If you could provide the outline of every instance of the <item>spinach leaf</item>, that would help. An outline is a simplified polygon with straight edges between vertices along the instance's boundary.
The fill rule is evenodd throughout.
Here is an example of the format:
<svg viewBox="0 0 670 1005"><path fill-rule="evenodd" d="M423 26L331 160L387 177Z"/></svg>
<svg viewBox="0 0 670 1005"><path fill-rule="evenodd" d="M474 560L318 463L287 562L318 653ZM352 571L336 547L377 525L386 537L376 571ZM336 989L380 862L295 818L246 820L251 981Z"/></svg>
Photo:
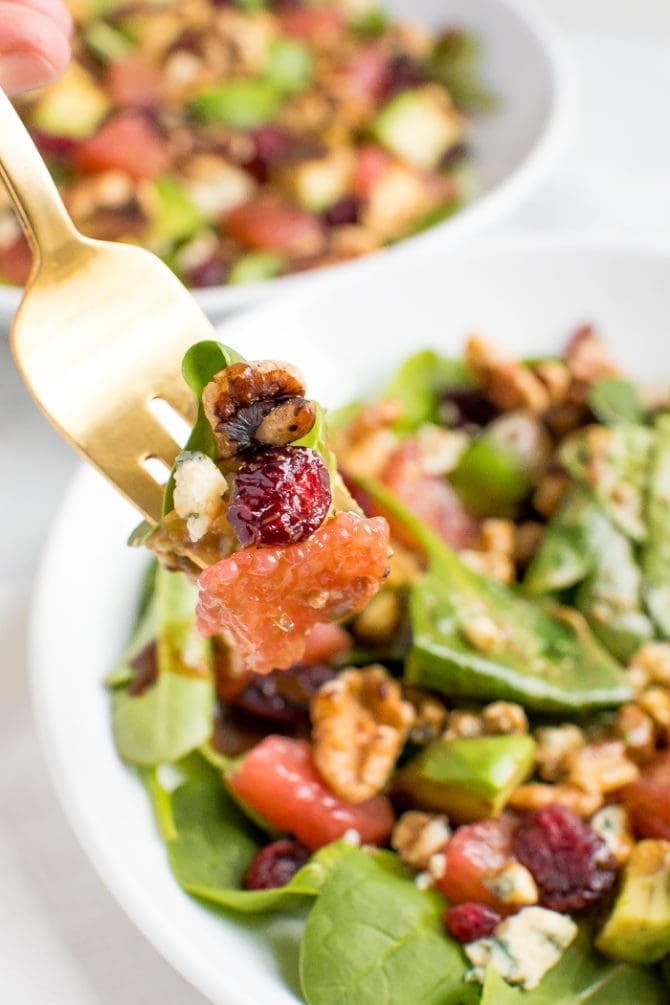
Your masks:
<svg viewBox="0 0 670 1005"><path fill-rule="evenodd" d="M142 615L141 615L130 642L121 660L107 676L105 683L109 688L113 689L126 686L134 679L136 672L133 666L133 662L140 653L156 639L158 627L158 604L154 594L149 600Z"/></svg>
<svg viewBox="0 0 670 1005"><path fill-rule="evenodd" d="M648 531L648 539L643 551L642 559L644 582L644 591L646 606L663 637L670 638L670 415L666 414L658 418L656 425L656 447L652 462L646 512Z"/></svg>
<svg viewBox="0 0 670 1005"><path fill-rule="evenodd" d="M549 524L527 571L523 584L525 592L534 596L559 592L575 585L585 579L593 567L593 557L591 553L591 527L600 511L596 503L585 490L575 486L569 493L558 511Z"/></svg>
<svg viewBox="0 0 670 1005"><path fill-rule="evenodd" d="M456 105L464 111L473 113L490 111L498 105L498 98L494 91L485 84L480 68L481 54L481 43L476 34L458 29L446 32L437 42L429 59L426 67L431 78L447 87Z"/></svg>
<svg viewBox="0 0 670 1005"><path fill-rule="evenodd" d="M216 374L227 366L244 360L236 351L215 341L202 341L192 346L185 354L182 365L182 372L186 382L194 394L197 408L196 420L184 450L199 451L214 459L216 453L214 435L204 411L201 398L203 390ZM166 486L163 508L164 515L173 509L174 469Z"/></svg>
<svg viewBox="0 0 670 1005"><path fill-rule="evenodd" d="M121 756L131 762L143 765L154 765L177 760L198 747L211 736L214 704L211 645L196 633L194 613L198 589L182 575L159 568L156 577L156 588L153 600L141 626L149 637L150 627L156 643L157 679L140 695L131 695L127 688L114 690L112 701L112 722L115 741Z"/></svg>
<svg viewBox="0 0 670 1005"><path fill-rule="evenodd" d="M188 782L176 789L172 795L172 815L176 836L168 843L168 856L171 868L180 886L192 894L215 904L247 913L296 909L307 899L317 896L333 869L355 849L343 842L337 842L322 849L283 887L266 890L250 891L242 889L244 875L251 861L265 840L251 824L224 789L219 780Z"/></svg>
<svg viewBox="0 0 670 1005"><path fill-rule="evenodd" d="M594 383L589 392L588 403L593 413L600 422L609 425L624 422L639 424L644 423L646 416L645 411L634 384L622 378L604 377Z"/></svg>
<svg viewBox="0 0 670 1005"><path fill-rule="evenodd" d="M446 901L435 891L419 889L395 857L389 852L371 853L355 848L338 866L325 883L307 921L301 949L301 986L308 1005L386 1005L465 1005L479 1000L479 988L464 983L467 962L459 946L445 936L442 918Z"/></svg>
<svg viewBox="0 0 670 1005"><path fill-rule="evenodd" d="M644 506L654 438L653 430L639 425L620 424L610 427L591 425L573 434L564 442L560 452L562 462L578 483L593 495L606 514L621 531L636 542L643 541L647 535Z"/></svg>
<svg viewBox="0 0 670 1005"><path fill-rule="evenodd" d="M660 981L651 969L608 960L592 949L592 934L589 925L583 925L576 939L553 968L547 973L538 987L530 992L509 986L491 967L487 972L481 1005L633 1005L662 1005L667 1000Z"/></svg>
<svg viewBox="0 0 670 1005"><path fill-rule="evenodd" d="M550 609L520 596L514 589L468 569L442 539L408 511L387 489L366 480L360 484L395 517L402 521L427 554L429 570L411 590L409 607L413 639L405 674L407 680L452 696L516 700L537 711L572 711L615 705L630 699L630 689L623 671L591 633L585 621L572 610Z"/></svg>
<svg viewBox="0 0 670 1005"><path fill-rule="evenodd" d="M447 358L432 350L424 350L409 357L400 367L386 387L380 397L384 399L395 399L402 403L404 412L396 427L398 432L405 433L414 431L423 423L439 421L439 412L442 393L449 387L471 386L472 379L466 366L462 361Z"/></svg>

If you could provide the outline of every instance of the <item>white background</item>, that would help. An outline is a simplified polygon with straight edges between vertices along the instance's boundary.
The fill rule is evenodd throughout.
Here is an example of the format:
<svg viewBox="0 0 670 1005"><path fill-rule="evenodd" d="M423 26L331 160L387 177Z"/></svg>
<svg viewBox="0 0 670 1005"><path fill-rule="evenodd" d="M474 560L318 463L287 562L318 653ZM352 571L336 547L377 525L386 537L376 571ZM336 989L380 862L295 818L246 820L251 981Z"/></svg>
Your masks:
<svg viewBox="0 0 670 1005"><path fill-rule="evenodd" d="M74 459L34 409L13 369L5 338L0 337L0 1001L5 1005L158 1005L205 1005L204 999L175 974L128 922L92 870L68 828L46 778L44 755L38 748L30 714L25 651L29 589L50 520L75 466ZM579 122L570 148L551 181L500 229L586 230L642 238L670 238L670 131L667 126L670 89L670 0L533 0L567 30L581 79Z"/></svg>

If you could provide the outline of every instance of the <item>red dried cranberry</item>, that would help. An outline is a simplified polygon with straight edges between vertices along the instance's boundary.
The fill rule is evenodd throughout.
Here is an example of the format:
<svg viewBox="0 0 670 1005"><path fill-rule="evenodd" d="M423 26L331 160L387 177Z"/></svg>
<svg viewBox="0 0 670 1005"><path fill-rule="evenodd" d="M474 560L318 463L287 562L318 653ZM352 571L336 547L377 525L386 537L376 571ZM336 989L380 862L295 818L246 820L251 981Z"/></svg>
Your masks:
<svg viewBox="0 0 670 1005"><path fill-rule="evenodd" d="M327 210L323 213L323 218L329 226L334 227L355 224L359 221L360 209L361 207L360 200L354 196L345 196L339 200Z"/></svg>
<svg viewBox="0 0 670 1005"><path fill-rule="evenodd" d="M276 670L266 675L254 675L234 700L235 706L252 715L287 725L296 725L309 720L309 706L310 700L326 682L335 677L335 671L323 664L311 666L297 664L287 670Z"/></svg>
<svg viewBox="0 0 670 1005"><path fill-rule="evenodd" d="M55 135L32 129L31 133L36 144L41 153L45 156L60 160L69 161L77 147L77 141L65 136Z"/></svg>
<svg viewBox="0 0 670 1005"><path fill-rule="evenodd" d="M454 938L463 943L468 943L492 935L497 925L503 918L492 908L481 903L467 902L451 907L445 912L444 917L446 928Z"/></svg>
<svg viewBox="0 0 670 1005"><path fill-rule="evenodd" d="M242 546L285 545L297 543L306 539L320 527L325 519L331 504L330 478L327 469L317 454L309 448L288 446L263 451L241 465L236 477L227 513L228 519Z"/></svg>
<svg viewBox="0 0 670 1005"><path fill-rule="evenodd" d="M408 53L400 53L392 58L389 62L385 73L384 99L387 100L404 91L415 87L425 82L426 78L424 70Z"/></svg>
<svg viewBox="0 0 670 1005"><path fill-rule="evenodd" d="M486 395L478 388L457 387L449 387L443 392L440 407L440 418L445 425L451 428L483 427L487 425L499 415L499 411Z"/></svg>
<svg viewBox="0 0 670 1005"><path fill-rule="evenodd" d="M230 270L229 264L218 255L213 255L197 266L186 272L185 277L187 283L190 287L197 288L203 288L225 284Z"/></svg>
<svg viewBox="0 0 670 1005"><path fill-rule="evenodd" d="M521 820L514 837L514 852L519 861L531 872L538 886L540 905L561 912L582 910L600 899L613 885L616 875L616 865L604 840L588 825L564 806L552 804L544 808L528 814Z"/></svg>
<svg viewBox="0 0 670 1005"><path fill-rule="evenodd" d="M309 860L311 852L297 841L286 839L282 839L266 846L259 851L252 861L246 873L244 883L246 890L260 890L271 889L285 886L292 878Z"/></svg>
<svg viewBox="0 0 670 1005"><path fill-rule="evenodd" d="M244 167L260 184L268 181L270 169L273 164L282 159L291 141L290 136L283 130L277 126L267 125L253 131L252 136L254 151L252 158L245 163Z"/></svg>

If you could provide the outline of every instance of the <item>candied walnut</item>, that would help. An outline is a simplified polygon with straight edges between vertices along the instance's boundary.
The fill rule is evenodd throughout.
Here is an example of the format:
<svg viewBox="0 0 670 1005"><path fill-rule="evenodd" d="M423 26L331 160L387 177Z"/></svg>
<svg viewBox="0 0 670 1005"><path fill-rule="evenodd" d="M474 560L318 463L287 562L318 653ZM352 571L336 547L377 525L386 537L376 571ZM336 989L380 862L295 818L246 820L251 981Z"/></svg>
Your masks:
<svg viewBox="0 0 670 1005"><path fill-rule="evenodd" d="M566 784L556 784L529 783L520 786L513 792L508 802L509 808L524 812L537 810L553 804L561 805L581 817L589 817L597 811L603 805L604 799L600 792L587 792L574 785Z"/></svg>
<svg viewBox="0 0 670 1005"><path fill-rule="evenodd" d="M382 589L370 602L367 606L355 620L353 626L355 636L364 644L379 645L390 642L398 626L401 615L401 601L397 591L390 589Z"/></svg>
<svg viewBox="0 0 670 1005"><path fill-rule="evenodd" d="M522 568L526 567L534 556L538 548L545 531L544 525L535 521L527 521L516 527L516 534L514 552L514 557L517 564Z"/></svg>
<svg viewBox="0 0 670 1005"><path fill-rule="evenodd" d="M538 904L539 896L537 885L531 872L519 862L510 862L497 871L484 877L482 882L501 902L517 907Z"/></svg>
<svg viewBox="0 0 670 1005"><path fill-rule="evenodd" d="M414 716L412 705L403 700L400 685L390 677L382 666L374 665L367 668L347 670L325 685L311 702L315 764L325 780L337 795L353 804L363 802L381 791L392 771L410 730Z"/></svg>
<svg viewBox="0 0 670 1005"><path fill-rule="evenodd" d="M543 382L527 367L495 346L478 336L471 336L468 340L465 351L466 361L478 382L492 401L504 411L523 409L537 415L545 411L550 404L550 396Z"/></svg>
<svg viewBox="0 0 670 1005"><path fill-rule="evenodd" d="M315 404L304 398L305 383L301 373L292 365L272 360L266 360L251 363L239 362L226 367L205 387L202 397L205 413L215 434L218 458L231 459L248 450L266 446L284 446L306 435L313 427L316 416Z"/></svg>
<svg viewBox="0 0 670 1005"><path fill-rule="evenodd" d="M480 538L481 549L486 552L494 552L504 555L512 555L515 549L516 528L512 520L488 518L484 520L481 525Z"/></svg>
<svg viewBox="0 0 670 1005"><path fill-rule="evenodd" d="M646 680L670 688L670 643L653 642L644 644L633 656L629 669L638 668L646 674Z"/></svg>
<svg viewBox="0 0 670 1005"><path fill-rule="evenodd" d="M446 817L418 811L407 811L399 818L392 833L391 844L402 860L415 869L434 871L436 866L430 869L432 859L441 853L451 837L451 831Z"/></svg>
<svg viewBox="0 0 670 1005"><path fill-rule="evenodd" d="M484 723L482 717L474 713L462 710L453 710L448 717L447 728L444 734L444 739L469 738L481 736L484 734Z"/></svg>
<svg viewBox="0 0 670 1005"><path fill-rule="evenodd" d="M649 762L654 756L656 748L656 731L653 719L641 708L634 704L628 704L623 706L618 710L616 722L616 732L625 745L628 756L637 764Z"/></svg>
<svg viewBox="0 0 670 1005"><path fill-rule="evenodd" d="M342 467L353 476L376 477L382 472L391 453L397 446L397 438L392 428L403 415L404 405L396 399L387 399L361 407L350 423L333 436L333 448Z"/></svg>
<svg viewBox="0 0 670 1005"><path fill-rule="evenodd" d="M638 697L637 701L639 705L651 718L666 741L670 735L670 691L658 686L646 688Z"/></svg>
<svg viewBox="0 0 670 1005"><path fill-rule="evenodd" d="M424 745L438 738L444 731L447 721L448 712L444 703L430 693L414 687L407 687L405 691L405 698L410 701L414 709L414 721L410 733L410 740L417 744Z"/></svg>
<svg viewBox="0 0 670 1005"><path fill-rule="evenodd" d="M566 766L568 770L567 781L588 792L607 793L615 791L632 782L638 777L639 772L637 766L627 757L624 743L620 740L611 740L605 742L588 744L569 754L566 760Z"/></svg>
<svg viewBox="0 0 670 1005"><path fill-rule="evenodd" d="M558 727L546 727L540 728L535 732L536 746L536 751L535 755L538 772L542 779L549 782L555 781L564 776L567 770L566 766L567 758L575 751L584 746L586 741L583 733L578 727L572 724L565 724Z"/></svg>
<svg viewBox="0 0 670 1005"><path fill-rule="evenodd" d="M556 513L572 483L570 477L567 472L562 470L547 472L540 481L533 495L533 507L548 520Z"/></svg>
<svg viewBox="0 0 670 1005"><path fill-rule="evenodd" d="M509 735L514 734L520 735L528 733L528 722L526 714L522 706L512 702L498 701L488 705L482 710L482 714L485 733L492 735Z"/></svg>
<svg viewBox="0 0 670 1005"><path fill-rule="evenodd" d="M571 382L571 375L567 366L563 361L547 359L538 363L531 369L544 385L547 391L551 405L560 405L566 400Z"/></svg>

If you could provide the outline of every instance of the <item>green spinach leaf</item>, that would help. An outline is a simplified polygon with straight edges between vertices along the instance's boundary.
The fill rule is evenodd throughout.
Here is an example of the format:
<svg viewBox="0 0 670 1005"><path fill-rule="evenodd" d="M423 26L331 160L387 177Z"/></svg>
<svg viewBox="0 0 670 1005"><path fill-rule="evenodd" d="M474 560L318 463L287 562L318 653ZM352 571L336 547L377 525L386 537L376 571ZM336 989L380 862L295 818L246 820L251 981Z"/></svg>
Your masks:
<svg viewBox="0 0 670 1005"><path fill-rule="evenodd" d="M172 816L176 836L168 845L168 857L173 872L180 886L192 894L215 904L247 913L296 909L307 899L318 895L327 878L340 861L355 849L343 842L337 842L322 849L283 887L266 890L250 891L242 889L244 875L251 861L266 839L260 835L227 793L219 780L189 782L176 789L172 796Z"/></svg>
<svg viewBox="0 0 670 1005"><path fill-rule="evenodd" d="M608 960L592 948L592 934L589 926L583 925L575 941L565 952L558 963L546 975L538 987L530 992L509 986L491 967L487 972L481 1005L634 1005L662 1005L666 1000L665 993L658 977L651 969Z"/></svg>
<svg viewBox="0 0 670 1005"><path fill-rule="evenodd" d="M602 423L610 425L622 422L641 424L645 422L646 414L636 388L633 383L622 378L604 377L597 381L591 388L588 399L589 406L596 417Z"/></svg>
<svg viewBox="0 0 670 1005"><path fill-rule="evenodd" d="M399 400L403 406L403 415L396 426L397 432L404 433L415 431L422 423L438 423L441 395L448 386L471 386L472 379L466 366L462 361L447 358L432 350L424 350L408 358L400 367L382 393L381 398Z"/></svg>
<svg viewBox="0 0 670 1005"><path fill-rule="evenodd" d="M537 596L560 592L581 582L592 570L594 562L591 547L591 528L600 511L598 505L586 491L575 486L569 493L560 508L547 527L539 547L531 562L524 579L524 589L527 594Z"/></svg>
<svg viewBox="0 0 670 1005"><path fill-rule="evenodd" d="M394 855L384 852L371 854L355 848L338 866L325 883L307 921L301 949L301 985L308 1005L387 1005L465 1005L479 1001L479 988L464 983L467 962L459 946L445 935L442 917L446 902L437 892L419 889Z"/></svg>

